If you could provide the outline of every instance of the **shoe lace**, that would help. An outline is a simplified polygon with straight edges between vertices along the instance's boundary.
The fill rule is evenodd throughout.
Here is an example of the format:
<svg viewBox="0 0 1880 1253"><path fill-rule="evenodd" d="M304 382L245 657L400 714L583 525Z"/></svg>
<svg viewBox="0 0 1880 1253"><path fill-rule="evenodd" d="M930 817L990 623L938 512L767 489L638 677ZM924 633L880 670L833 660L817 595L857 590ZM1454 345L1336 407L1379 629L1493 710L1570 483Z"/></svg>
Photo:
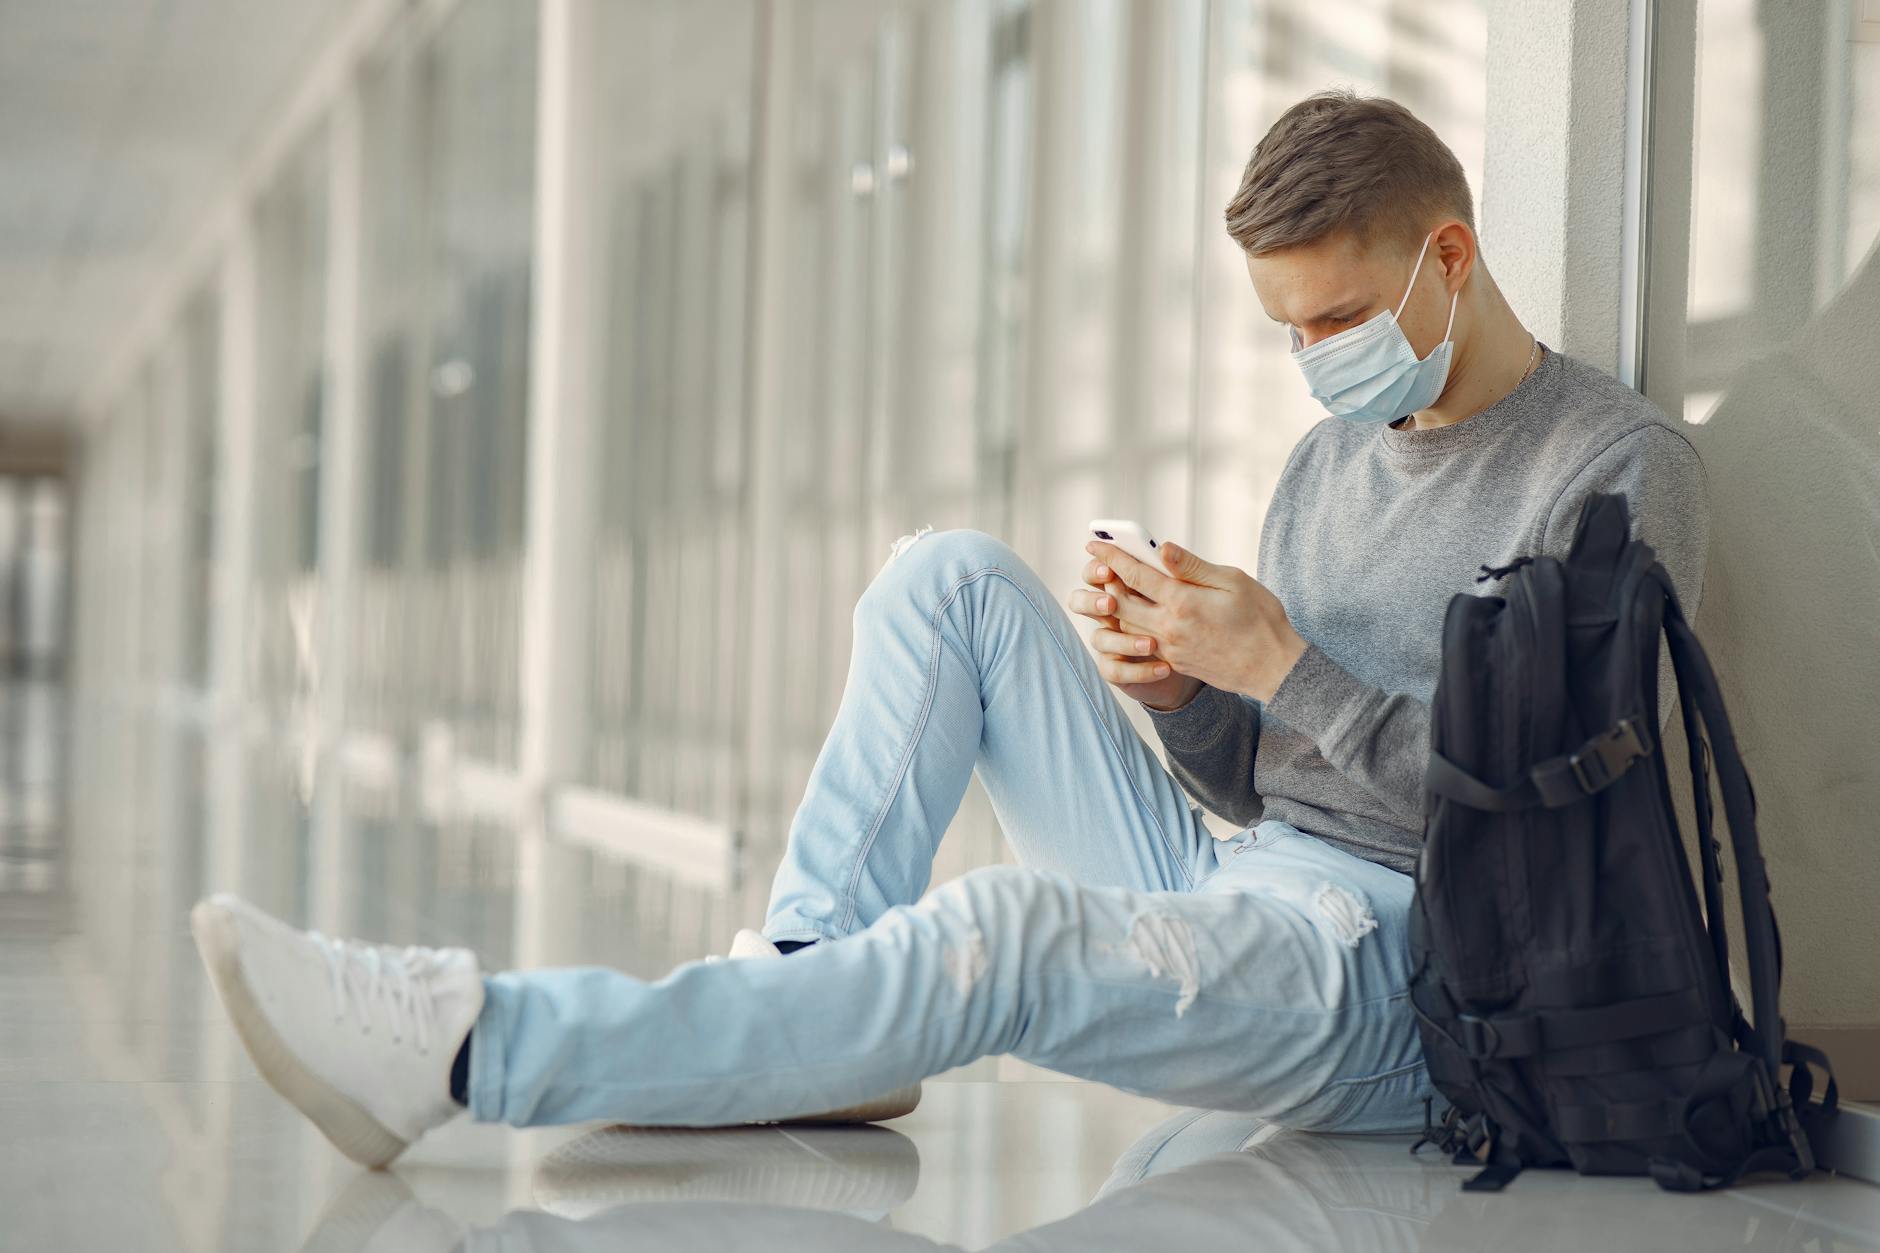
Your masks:
<svg viewBox="0 0 1880 1253"><path fill-rule="evenodd" d="M408 1029L418 1052L427 1054L436 1025L436 1008L428 979L443 966L441 952L415 945L400 950L354 940L334 939L316 931L309 933L325 960L330 973L336 1023L344 1021L350 1002L363 1035L372 1033L372 1008L382 1007L395 1043L403 1043Z"/></svg>

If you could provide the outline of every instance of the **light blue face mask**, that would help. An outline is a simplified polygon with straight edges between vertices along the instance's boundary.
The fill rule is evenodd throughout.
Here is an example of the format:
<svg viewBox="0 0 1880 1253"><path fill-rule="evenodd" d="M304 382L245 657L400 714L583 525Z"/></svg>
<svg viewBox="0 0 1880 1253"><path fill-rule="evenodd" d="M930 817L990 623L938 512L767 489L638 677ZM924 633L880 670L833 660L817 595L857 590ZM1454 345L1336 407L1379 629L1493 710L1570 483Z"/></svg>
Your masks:
<svg viewBox="0 0 1880 1253"><path fill-rule="evenodd" d="M1420 361L1398 323L1395 310L1387 309L1361 324L1328 337L1302 350L1298 330L1290 327L1294 358L1313 396L1333 415L1358 423L1386 423L1429 406L1442 394L1451 357L1451 332L1459 290L1453 298L1443 341ZM1426 236L1399 309L1411 292L1432 235Z"/></svg>

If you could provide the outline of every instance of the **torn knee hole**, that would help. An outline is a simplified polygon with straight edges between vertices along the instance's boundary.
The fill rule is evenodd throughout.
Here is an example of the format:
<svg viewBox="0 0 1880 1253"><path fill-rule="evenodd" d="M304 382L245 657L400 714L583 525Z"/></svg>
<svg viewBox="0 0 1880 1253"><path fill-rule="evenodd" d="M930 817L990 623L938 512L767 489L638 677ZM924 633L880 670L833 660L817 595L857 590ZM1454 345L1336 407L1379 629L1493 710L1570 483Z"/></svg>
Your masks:
<svg viewBox="0 0 1880 1253"><path fill-rule="evenodd" d="M926 525L918 528L914 533L902 536L892 542L888 562L899 556L921 538L933 530L932 525Z"/></svg>
<svg viewBox="0 0 1880 1253"><path fill-rule="evenodd" d="M944 948L942 953L943 963L953 987L964 998L987 970L987 959L983 933L975 926L970 926L963 943Z"/></svg>
<svg viewBox="0 0 1880 1253"><path fill-rule="evenodd" d="M1328 923L1339 940L1348 947L1356 948L1363 937L1377 929L1377 920L1367 899L1360 893L1328 881L1319 887L1312 899L1313 909Z"/></svg>
<svg viewBox="0 0 1880 1253"><path fill-rule="evenodd" d="M1145 963L1154 976L1174 978L1179 991L1174 1013L1180 1018L1198 994L1199 964L1191 928L1185 920L1167 913L1149 912L1136 915L1132 920L1125 947L1132 956Z"/></svg>

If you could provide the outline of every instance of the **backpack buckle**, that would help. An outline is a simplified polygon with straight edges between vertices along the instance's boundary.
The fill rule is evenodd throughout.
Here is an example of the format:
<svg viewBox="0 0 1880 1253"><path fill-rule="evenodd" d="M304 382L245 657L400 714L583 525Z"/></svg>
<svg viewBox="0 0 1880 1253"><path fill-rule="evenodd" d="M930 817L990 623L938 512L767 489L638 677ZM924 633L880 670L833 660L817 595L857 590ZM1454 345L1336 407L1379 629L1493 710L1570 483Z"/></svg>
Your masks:
<svg viewBox="0 0 1880 1253"><path fill-rule="evenodd" d="M1459 1043L1466 1054L1474 1059L1485 1059L1494 1057L1501 1043L1500 1033L1491 1020L1463 1012L1457 1016Z"/></svg>
<svg viewBox="0 0 1880 1253"><path fill-rule="evenodd" d="M1592 739L1568 757L1569 768L1584 792L1590 794L1601 790L1625 772L1634 761L1647 755L1653 750L1650 737L1633 718L1625 717ZM1589 774L1588 764L1596 764L1596 769Z"/></svg>
<svg viewBox="0 0 1880 1253"><path fill-rule="evenodd" d="M1803 1178L1814 1171L1816 1164L1809 1137L1801 1122L1799 1114L1786 1089L1772 1084L1775 1125L1786 1146L1796 1159L1791 1176L1797 1179Z"/></svg>

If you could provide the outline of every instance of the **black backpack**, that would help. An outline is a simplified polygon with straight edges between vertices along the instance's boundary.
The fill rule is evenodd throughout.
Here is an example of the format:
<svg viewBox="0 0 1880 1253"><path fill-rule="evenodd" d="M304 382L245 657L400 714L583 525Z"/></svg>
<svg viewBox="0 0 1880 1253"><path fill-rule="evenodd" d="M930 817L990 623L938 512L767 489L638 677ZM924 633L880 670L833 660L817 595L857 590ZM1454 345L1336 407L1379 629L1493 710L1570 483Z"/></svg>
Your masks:
<svg viewBox="0 0 1880 1253"><path fill-rule="evenodd" d="M1825 1056L1787 1038L1777 1007L1782 957L1754 820L1755 802L1710 664L1649 544L1631 538L1625 497L1598 493L1584 506L1567 559L1523 557L1476 579L1510 576L1506 597L1458 593L1446 609L1424 789L1425 827L1409 924L1411 995L1432 1083L1454 1106L1411 1149L1434 1142L1459 1164L1487 1164L1463 1188L1498 1191L1525 1166L1571 1166L1586 1174L1650 1174L1663 1188L1685 1192L1729 1184L1744 1172L1777 1169L1801 1179L1815 1167L1803 1119L1832 1117L1838 1093ZM1705 912L1701 917L1657 739L1660 631L1668 638L1691 757ZM1729 986L1720 845L1712 836L1710 777L1713 755L1731 836L1752 985L1753 1021L1745 1019ZM1812 1063L1829 1075L1821 1104L1810 1109Z"/></svg>

